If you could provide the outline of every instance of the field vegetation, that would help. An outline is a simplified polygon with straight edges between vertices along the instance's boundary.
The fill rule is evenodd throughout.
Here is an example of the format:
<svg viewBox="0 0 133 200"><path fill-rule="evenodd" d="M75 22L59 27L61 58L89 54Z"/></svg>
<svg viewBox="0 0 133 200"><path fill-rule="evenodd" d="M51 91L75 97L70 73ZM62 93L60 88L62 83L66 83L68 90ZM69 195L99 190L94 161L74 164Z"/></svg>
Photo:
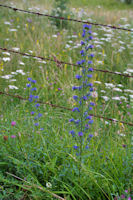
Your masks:
<svg viewBox="0 0 133 200"><path fill-rule="evenodd" d="M94 122L88 130L86 138L88 142L87 148L82 151L82 163L75 148L75 142L70 131L74 129L70 119L76 118L76 114L69 110L62 108L50 106L52 104L72 109L77 105L73 98L75 91L71 90L73 86L78 85L78 81L75 76L82 73L80 67L63 64L57 61L62 61L75 64L82 59L80 52L82 48L81 44L83 28L83 23L68 21L65 25L62 21L58 21L58 25L50 18L14 11L10 9L0 7L0 47L52 59L56 62L20 55L0 50L0 92L23 97L30 100L23 100L6 95L0 94L0 200L52 200L56 199L75 200L117 200L122 199L131 200L133 193L133 84L133 78L126 77L115 74L105 73L97 71L93 71L93 77L91 80L94 90L92 93L91 98L95 105L89 114L101 116L114 119L113 122L109 120L96 117L92 118ZM92 33L93 39L91 42L94 46L93 50L91 51L94 55L92 67L99 69L112 71L117 73L119 72L126 75L133 76L133 32L125 31L99 26L92 26ZM70 18L86 20L93 22L113 25L133 30L133 4L128 5L115 0L110 1L108 0L72 0L67 3L64 12L68 19ZM57 8L53 0L27 1L14 0L10 1L0 0L0 4L8 5L26 10L39 12L47 14L52 14L55 7L56 12L63 8ZM46 104L37 103L35 100L45 102ZM33 100L31 95L34 95L35 99Z"/></svg>

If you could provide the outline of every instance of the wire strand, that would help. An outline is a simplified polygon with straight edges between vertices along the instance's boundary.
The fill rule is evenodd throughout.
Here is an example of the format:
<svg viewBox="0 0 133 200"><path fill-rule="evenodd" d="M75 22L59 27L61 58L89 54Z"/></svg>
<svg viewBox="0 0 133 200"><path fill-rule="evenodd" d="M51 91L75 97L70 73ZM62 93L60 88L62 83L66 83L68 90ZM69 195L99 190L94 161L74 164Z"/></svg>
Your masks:
<svg viewBox="0 0 133 200"><path fill-rule="evenodd" d="M0 3L0 7L2 7L14 10L15 11L23 12L25 13L32 14L40 16L44 16L46 17L58 19L68 21L72 21L80 23L89 24L97 26L107 27L113 29L123 30L126 31L133 32L133 31L132 29L128 29L120 27L117 27L113 25L109 25L105 24L95 23L84 20L80 20L69 18L67 18L55 16L50 15L37 12L31 11L29 11L13 7L1 4Z"/></svg>
<svg viewBox="0 0 133 200"><path fill-rule="evenodd" d="M28 56L33 58L42 59L40 60L45 60L57 63L58 65L61 64L65 64L73 66L79 67L79 65L75 64L62 61L57 60L44 57L33 55L26 53L20 52L5 48L0 47L1 50L6 51L12 53L18 54L24 56ZM100 69L102 70L94 68L93 69L94 71L98 71L100 72L113 74L122 76L124 77L133 78L133 76L128 75L120 73L121 72L113 72L108 70L104 70Z"/></svg>
<svg viewBox="0 0 133 200"><path fill-rule="evenodd" d="M104 117L104 116L97 115L93 114L89 114L89 115L94 117L99 118L106 120L113 121L111 122L116 122L129 125L129 126L133 126L133 123L126 122L124 121L120 121L116 119ZM61 106L54 104L49 103L40 101L35 101L38 103L47 105L52 107L59 108L70 111L72 111L72 109L70 108L66 108L68 107ZM0 91L0 95L4 95L9 96L15 98L17 98L21 100L27 100L30 98L20 96L18 95L14 95L4 92Z"/></svg>

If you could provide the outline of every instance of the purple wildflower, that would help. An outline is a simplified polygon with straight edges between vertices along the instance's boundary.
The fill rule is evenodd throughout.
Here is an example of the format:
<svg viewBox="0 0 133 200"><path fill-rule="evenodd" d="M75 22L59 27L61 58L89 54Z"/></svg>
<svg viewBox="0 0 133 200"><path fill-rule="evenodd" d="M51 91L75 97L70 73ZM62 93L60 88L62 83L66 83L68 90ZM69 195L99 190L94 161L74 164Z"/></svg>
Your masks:
<svg viewBox="0 0 133 200"><path fill-rule="evenodd" d="M16 124L15 120L14 122L13 120L11 123L11 126L15 126Z"/></svg>
<svg viewBox="0 0 133 200"><path fill-rule="evenodd" d="M78 132L79 137L80 136L83 136L83 132Z"/></svg>
<svg viewBox="0 0 133 200"><path fill-rule="evenodd" d="M16 138L16 135L11 135L11 138Z"/></svg>
<svg viewBox="0 0 133 200"><path fill-rule="evenodd" d="M76 107L72 109L73 112L77 111L80 112L79 108L77 107Z"/></svg>

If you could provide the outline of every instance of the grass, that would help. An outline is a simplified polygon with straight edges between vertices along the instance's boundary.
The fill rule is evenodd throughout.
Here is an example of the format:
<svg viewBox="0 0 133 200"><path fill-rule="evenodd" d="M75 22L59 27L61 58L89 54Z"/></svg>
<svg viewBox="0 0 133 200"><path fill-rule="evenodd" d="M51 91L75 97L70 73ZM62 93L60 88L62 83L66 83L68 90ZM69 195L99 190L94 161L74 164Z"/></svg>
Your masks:
<svg viewBox="0 0 133 200"><path fill-rule="evenodd" d="M77 199L83 200L92 199L102 200L106 199L113 200L116 196L124 194L125 189L132 193L133 184L132 179L132 141L133 127L120 123L114 123L97 118L94 118L94 123L89 133L94 135L89 145L89 149L84 151L80 182L79 181L77 166L80 164L73 148L74 142L70 136L69 131L73 128L69 122L70 118L75 117L73 112L59 108L54 108L47 105L41 105L37 111L44 115L39 119L40 127L33 130L34 118L29 112L35 110L34 105L35 104L3 95L0 95L0 144L1 148L0 153L0 200L18 200L22 199L27 200L33 199L38 200L48 199L50 200L61 197L68 200ZM15 12L1 8L0 17L1 21L0 28L0 47L13 48L19 48L20 52L25 52L47 57L54 58L68 62L75 63L79 60L81 47L77 45L81 42L82 25L74 22L70 22L67 29L57 29L51 25L51 21L47 18ZM37 95L41 101L71 108L74 106L72 86L76 84L75 75L82 72L79 68L66 65L59 65L53 62L49 62L43 63L39 60L21 56L3 54L1 50L0 57L0 90L12 94L20 95L26 98L29 94L29 89L25 89L28 82L26 78L31 77L37 81L36 86L38 91L33 93ZM98 115L133 123L133 108L132 92L133 79L99 72L94 72L93 83L98 96L93 99L96 105L92 113ZM95 55L94 64L95 68L122 72L132 70L132 61L133 35L127 32L114 30L105 29L93 26L92 30L94 34ZM74 18L78 18L80 14L80 7L84 8L84 12L81 17L83 19L89 19L102 23L120 24L126 27L133 28L132 19L132 6L117 3L116 1L109 3L111 1L91 1L91 8L87 8L89 1L76 1L72 0L68 6L77 8L73 12ZM39 1L39 6L35 1L25 2L12 0L18 8L25 8L38 6L42 12L44 7L50 13L52 9L52 1ZM18 89L10 89L9 84L18 87ZM16 126L11 126L11 121L16 121ZM10 79L5 79L5 75L12 75ZM104 8L95 8L100 4ZM3 61L8 57L11 61ZM115 96L119 100L112 100ZM38 128L44 128L43 132ZM17 138L11 138L13 134ZM88 15L89 10L93 12ZM127 19L120 19L124 16ZM10 24L5 24L5 22L10 22ZM11 31L11 29L16 29L16 31ZM114 84L109 86L107 83ZM104 100L108 97L108 101Z"/></svg>

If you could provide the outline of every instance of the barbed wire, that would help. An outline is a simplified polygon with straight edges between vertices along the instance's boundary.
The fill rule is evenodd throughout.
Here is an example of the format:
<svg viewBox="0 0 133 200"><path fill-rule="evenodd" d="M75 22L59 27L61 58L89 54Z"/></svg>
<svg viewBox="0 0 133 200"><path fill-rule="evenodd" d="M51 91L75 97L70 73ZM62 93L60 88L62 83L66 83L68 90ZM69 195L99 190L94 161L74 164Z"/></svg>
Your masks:
<svg viewBox="0 0 133 200"><path fill-rule="evenodd" d="M129 126L133 126L133 123L131 123L123 121L117 120L118 119L109 118L102 116L93 114L89 114L89 115L94 117L99 118L110 121L115 122L116 122L129 125ZM72 111L72 109L70 108L66 108L68 107L61 106L54 104L49 103L41 101L37 100L39 101L36 101L36 103L44 104L49 106L62 109L70 111ZM23 97L19 95L14 95L4 92L0 91L0 95L4 95L9 96L15 98L17 98L21 100L27 100L28 102L29 98L30 97L26 98L28 97Z"/></svg>
<svg viewBox="0 0 133 200"><path fill-rule="evenodd" d="M29 11L13 7L1 4L0 3L0 7L3 7L14 10L15 11L23 12L25 13L32 14L40 16L43 16L51 18L60 19L58 20L72 21L80 23L89 24L97 26L101 26L106 27L113 29L117 29L126 31L133 32L133 31L132 29L128 29L120 27L117 27L113 25L102 24L90 22L85 20L80 20L69 18L62 17L49 15L48 14L38 13L40 12Z"/></svg>
<svg viewBox="0 0 133 200"><path fill-rule="evenodd" d="M79 67L79 65L77 64L70 63L58 60L54 58L55 59L52 59L44 57L34 55L30 54L17 51L16 51L9 49L0 47L1 50L6 51L12 53L18 54L24 56L28 56L30 57L39 59L44 60L50 61L54 62L59 65L64 64L70 65L73 66ZM99 71L100 72L113 74L122 76L130 78L133 78L133 76L125 74L123 74L119 72L114 72L107 70L97 69L93 67L94 72L95 71Z"/></svg>

